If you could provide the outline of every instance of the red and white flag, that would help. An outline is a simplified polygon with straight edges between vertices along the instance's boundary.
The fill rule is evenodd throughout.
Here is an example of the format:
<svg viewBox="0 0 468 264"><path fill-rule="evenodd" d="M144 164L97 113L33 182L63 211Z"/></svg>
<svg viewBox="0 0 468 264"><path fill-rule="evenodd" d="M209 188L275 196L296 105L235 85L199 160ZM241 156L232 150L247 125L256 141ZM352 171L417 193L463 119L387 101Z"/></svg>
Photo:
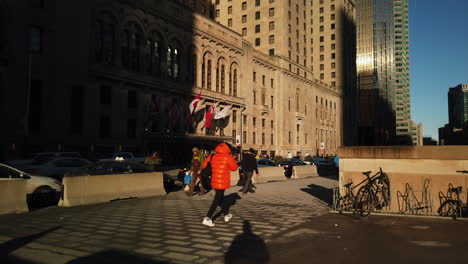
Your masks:
<svg viewBox="0 0 468 264"><path fill-rule="evenodd" d="M206 111L205 118L205 127L207 128L211 128L211 122L214 116L214 113L215 109L214 105L211 105L211 106L207 112Z"/></svg>
<svg viewBox="0 0 468 264"><path fill-rule="evenodd" d="M230 115L229 109L230 111L231 107L232 106L226 106L225 108L220 111L216 112L214 118L215 119L221 119L226 117Z"/></svg>
<svg viewBox="0 0 468 264"><path fill-rule="evenodd" d="M192 101L189 106L190 111L190 115L192 115L195 111L197 107L199 102L201 99L201 91Z"/></svg>

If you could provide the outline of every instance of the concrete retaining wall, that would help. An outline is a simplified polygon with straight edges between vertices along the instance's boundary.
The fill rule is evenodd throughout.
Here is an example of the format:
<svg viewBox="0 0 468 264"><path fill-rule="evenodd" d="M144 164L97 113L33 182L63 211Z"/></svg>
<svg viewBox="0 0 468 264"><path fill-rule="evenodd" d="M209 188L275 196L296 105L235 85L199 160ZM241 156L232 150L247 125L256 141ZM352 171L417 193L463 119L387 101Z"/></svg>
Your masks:
<svg viewBox="0 0 468 264"><path fill-rule="evenodd" d="M294 166L293 169L293 173L291 178L297 179L302 178L311 177L315 177L319 176L317 171L317 167L314 165L304 165L302 166Z"/></svg>
<svg viewBox="0 0 468 264"><path fill-rule="evenodd" d="M26 180L22 179L13 179L11 180L0 180L0 214L17 213L28 212L28 208L26 198Z"/></svg>
<svg viewBox="0 0 468 264"><path fill-rule="evenodd" d="M390 180L391 203L390 207L385 209L391 212L399 212L403 210L405 205L402 196L397 194L405 194L409 185L413 190L414 195L419 202L424 201L423 194L425 190L429 195L427 202L432 205L429 214L436 214L441 202L439 198L439 194L446 195L450 183L455 187L462 186L463 190L461 198L465 204L467 201L468 175L457 173L456 170L468 170L468 146L438 146L408 147L343 147L338 150L338 156L340 157L339 176L340 188L343 193L343 184L353 181L355 185L366 178L361 172L372 171L372 175L379 170L379 166L387 174ZM427 188L423 188L426 182Z"/></svg>
<svg viewBox="0 0 468 264"><path fill-rule="evenodd" d="M260 176L258 177L254 174L252 177L253 183L263 183L271 181L283 181L288 179L284 176L284 171L283 167L258 167Z"/></svg>
<svg viewBox="0 0 468 264"><path fill-rule="evenodd" d="M163 176L162 172L154 172L150 173L119 174L107 175L83 176L63 177L64 193L63 198L58 205L65 206L73 206L106 202L117 199L156 196L166 194L163 184Z"/></svg>

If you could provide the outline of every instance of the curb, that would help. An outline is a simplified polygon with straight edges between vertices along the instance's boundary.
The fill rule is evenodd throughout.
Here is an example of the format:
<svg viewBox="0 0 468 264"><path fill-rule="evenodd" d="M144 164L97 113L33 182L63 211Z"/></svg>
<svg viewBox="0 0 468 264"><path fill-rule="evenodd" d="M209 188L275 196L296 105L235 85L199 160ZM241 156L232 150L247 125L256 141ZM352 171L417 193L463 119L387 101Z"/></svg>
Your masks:
<svg viewBox="0 0 468 264"><path fill-rule="evenodd" d="M455 220L450 217L445 217L433 215L415 215L401 214L381 213L371 213L371 215L381 216L398 217L404 217L417 218L430 219L449 220ZM468 218L462 218L458 217L455 221L468 221ZM330 213L339 214L339 211L333 210L329 210ZM354 214L351 212L343 212L341 214Z"/></svg>

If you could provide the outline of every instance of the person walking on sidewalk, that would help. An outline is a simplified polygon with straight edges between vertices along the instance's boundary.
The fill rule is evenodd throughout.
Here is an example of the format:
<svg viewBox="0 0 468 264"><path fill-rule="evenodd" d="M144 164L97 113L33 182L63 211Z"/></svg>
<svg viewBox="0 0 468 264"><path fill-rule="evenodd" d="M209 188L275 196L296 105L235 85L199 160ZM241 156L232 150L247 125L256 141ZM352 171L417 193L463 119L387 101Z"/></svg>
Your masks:
<svg viewBox="0 0 468 264"><path fill-rule="evenodd" d="M225 222L229 222L233 215L228 213L229 207L223 203L224 193L226 189L230 188L230 171L234 171L238 169L238 166L235 160L231 154L230 147L225 143L220 143L215 149L215 154L213 154L204 161L202 167L203 169L207 167L209 161L211 162L212 174L211 181L211 185L215 192L215 196L213 201L206 216L203 220L202 224L211 227L215 226L212 220L213 215L215 210L219 206L221 207Z"/></svg>
<svg viewBox="0 0 468 264"><path fill-rule="evenodd" d="M243 170L245 175L244 178L244 186L242 190L242 192L244 195L248 192L254 192L252 184L252 179L253 171L255 170L257 176L259 176L259 173L256 160L254 156L255 152L253 148L250 148L248 152L243 155L243 159L241 162L241 166Z"/></svg>
<svg viewBox="0 0 468 264"><path fill-rule="evenodd" d="M189 196L193 195L194 190L198 180L200 179L201 182L200 174L201 172L201 165L203 161L203 156L199 152L198 148L194 147L192 150L193 154L191 172L192 170L192 180L189 187L187 194ZM207 192L206 191L201 183L200 186L200 194L204 194Z"/></svg>

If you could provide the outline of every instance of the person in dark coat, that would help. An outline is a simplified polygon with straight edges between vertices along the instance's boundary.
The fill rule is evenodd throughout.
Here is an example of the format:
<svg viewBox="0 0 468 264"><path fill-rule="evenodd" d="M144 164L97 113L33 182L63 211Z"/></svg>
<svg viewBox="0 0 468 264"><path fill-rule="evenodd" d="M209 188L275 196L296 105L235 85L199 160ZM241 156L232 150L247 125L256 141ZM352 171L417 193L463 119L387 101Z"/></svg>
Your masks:
<svg viewBox="0 0 468 264"><path fill-rule="evenodd" d="M241 165L245 175L244 178L244 186L242 190L242 192L244 195L248 192L254 192L252 184L252 180L253 171L255 171L258 178L259 174L259 173L256 160L254 154L255 153L254 149L250 148L248 153L247 151L243 156L243 160L241 161Z"/></svg>

